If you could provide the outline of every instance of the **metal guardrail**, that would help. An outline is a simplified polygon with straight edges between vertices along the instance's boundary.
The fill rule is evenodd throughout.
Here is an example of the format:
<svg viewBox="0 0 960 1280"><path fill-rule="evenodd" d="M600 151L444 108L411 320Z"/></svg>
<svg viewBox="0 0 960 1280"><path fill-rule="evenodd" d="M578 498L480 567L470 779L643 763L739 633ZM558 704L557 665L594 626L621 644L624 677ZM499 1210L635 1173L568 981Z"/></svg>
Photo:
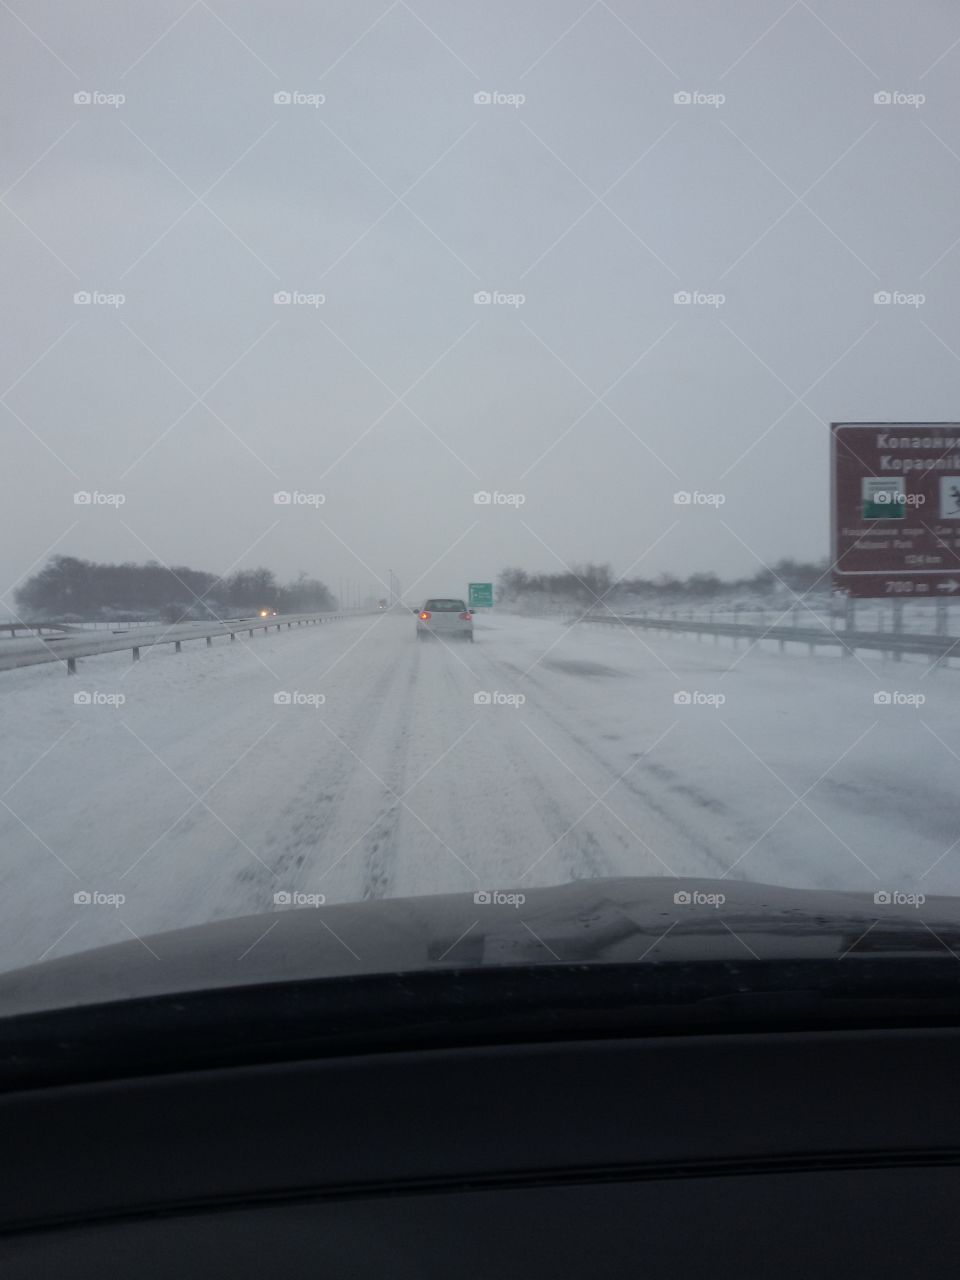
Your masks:
<svg viewBox="0 0 960 1280"><path fill-rule="evenodd" d="M6 622L0 623L0 632L9 631L12 639L17 631L30 633L36 632L40 636L44 630L52 632L75 632L83 629L74 624L62 624L47 621L45 622ZM127 624L131 625L143 625L141 624Z"/></svg>
<svg viewBox="0 0 960 1280"><path fill-rule="evenodd" d="M576 621L606 625L617 625L640 629L704 635L740 637L750 640L776 640L781 652L788 643L807 644L812 654L817 646L840 648L844 657L860 650L869 650L891 655L896 662L904 654L920 654L933 658L936 664L947 662L950 655L960 658L960 638L947 635L886 631L859 631L854 629L804 626L797 625L728 623L699 618L675 619L656 618L645 615L601 615L586 613L578 616Z"/></svg>
<svg viewBox="0 0 960 1280"><path fill-rule="evenodd" d="M78 658L131 650L133 662L139 660L143 649L173 644L175 652L181 652L183 642L204 639L207 647L211 647L213 638L228 635L231 641L246 631L251 639L256 631L291 629L295 626L312 625L343 619L347 614L340 612L231 619L216 623L190 623L165 626L159 624L133 628L118 635L94 639L75 631L52 639L36 638L36 647L23 648L13 653L4 654L0 645L0 672L51 662L65 663L68 674L74 674Z"/></svg>

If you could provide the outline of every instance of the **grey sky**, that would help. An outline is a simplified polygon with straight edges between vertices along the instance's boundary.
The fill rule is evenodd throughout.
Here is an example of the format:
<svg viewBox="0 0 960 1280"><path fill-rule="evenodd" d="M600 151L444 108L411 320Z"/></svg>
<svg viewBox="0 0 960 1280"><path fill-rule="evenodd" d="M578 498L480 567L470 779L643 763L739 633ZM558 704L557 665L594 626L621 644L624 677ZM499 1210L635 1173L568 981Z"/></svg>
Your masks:
<svg viewBox="0 0 960 1280"><path fill-rule="evenodd" d="M412 594L452 591L512 564L547 570L588 559L611 562L615 572L750 573L762 561L827 554L828 421L957 419L959 378L960 12L952 3L700 3L563 0L472 4L453 0L68 5L14 0L2 6L3 224L2 430L0 591L54 551L107 560L157 559L215 571L253 562L371 587L393 568ZM724 493L721 510L676 507L679 489ZM323 492L323 507L275 505L275 491ZM75 505L77 490L124 494L123 507ZM476 490L524 494L523 507L474 504ZM925 294L923 305L874 305L878 290ZM73 304L78 291L125 294L123 306ZM278 291L325 295L323 306L274 305ZM474 304L482 290L525 295L523 306ZM681 290L726 296L721 306L674 304ZM282 91L326 95L322 106L274 104ZM82 91L126 95L122 106L73 102ZM922 106L873 102L882 91L926 95ZM674 103L675 93L724 94L723 105ZM523 105L473 102L480 91L526 96Z"/></svg>

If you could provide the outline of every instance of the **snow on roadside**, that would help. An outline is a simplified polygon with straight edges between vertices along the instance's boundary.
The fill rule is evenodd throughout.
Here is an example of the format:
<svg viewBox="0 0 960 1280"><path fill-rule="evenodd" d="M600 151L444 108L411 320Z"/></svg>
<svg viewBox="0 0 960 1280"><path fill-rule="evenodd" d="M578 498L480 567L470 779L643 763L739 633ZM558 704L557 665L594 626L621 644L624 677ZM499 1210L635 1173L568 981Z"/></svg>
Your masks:
<svg viewBox="0 0 960 1280"><path fill-rule="evenodd" d="M83 660L74 679L52 664L0 674L0 849L0 967L193 923L270 909L275 888L320 888L332 899L553 883L600 874L722 874L793 886L960 893L957 786L960 740L953 713L959 673L883 661L772 653L722 643L499 614L477 615L475 646L418 645L407 617L354 618L332 626L144 653L138 664L121 653ZM73 893L125 893L124 907L74 908ZM476 693L524 695L523 705L477 705Z"/></svg>

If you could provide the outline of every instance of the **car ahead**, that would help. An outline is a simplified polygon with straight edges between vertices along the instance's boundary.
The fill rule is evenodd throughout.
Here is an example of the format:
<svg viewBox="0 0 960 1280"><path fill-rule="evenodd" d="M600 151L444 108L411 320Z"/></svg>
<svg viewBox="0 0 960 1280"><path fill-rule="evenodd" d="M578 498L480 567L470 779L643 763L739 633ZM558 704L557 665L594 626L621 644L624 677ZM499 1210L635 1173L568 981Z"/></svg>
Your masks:
<svg viewBox="0 0 960 1280"><path fill-rule="evenodd" d="M472 612L462 599L450 598L435 598L427 600L417 614L416 633L419 641L430 635L436 635L442 638L462 638L471 642L474 640Z"/></svg>

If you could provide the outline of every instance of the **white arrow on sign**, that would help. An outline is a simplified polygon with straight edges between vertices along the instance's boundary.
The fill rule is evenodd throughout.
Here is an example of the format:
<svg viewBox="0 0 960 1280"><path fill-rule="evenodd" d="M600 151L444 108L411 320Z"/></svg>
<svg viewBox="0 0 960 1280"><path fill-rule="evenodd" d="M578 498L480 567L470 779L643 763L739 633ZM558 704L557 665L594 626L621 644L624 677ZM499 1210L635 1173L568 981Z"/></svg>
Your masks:
<svg viewBox="0 0 960 1280"><path fill-rule="evenodd" d="M938 584L938 590L945 591L952 593L956 592L960 588L960 584L955 580L951 579Z"/></svg>

